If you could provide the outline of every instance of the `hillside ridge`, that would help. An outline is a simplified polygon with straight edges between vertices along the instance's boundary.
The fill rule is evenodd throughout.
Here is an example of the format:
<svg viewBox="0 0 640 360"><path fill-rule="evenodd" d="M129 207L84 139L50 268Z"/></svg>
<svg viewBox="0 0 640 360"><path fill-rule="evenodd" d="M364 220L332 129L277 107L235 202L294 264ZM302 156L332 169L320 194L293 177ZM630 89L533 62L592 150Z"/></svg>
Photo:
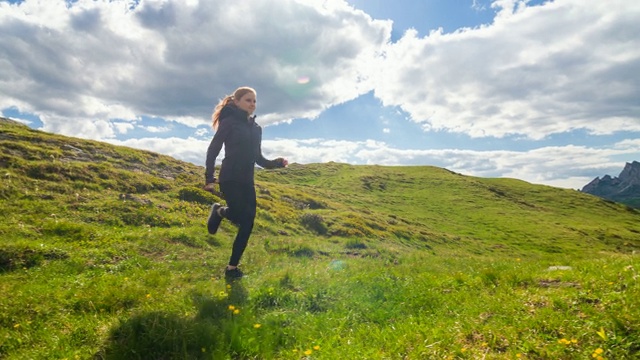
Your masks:
<svg viewBox="0 0 640 360"><path fill-rule="evenodd" d="M462 246L473 252L497 249L519 253L529 251L544 253L558 251L554 241L568 241L576 248L586 245L623 251L635 249L640 241L639 212L577 191L527 183L521 180L476 178L429 166L394 167L324 163L320 164L292 164L287 168L273 171L261 170L256 173L259 207L256 232L286 237L307 234L329 238L356 239L373 242L390 241L404 246L428 249ZM219 193L211 194L201 190L203 167L151 152L41 132L6 120L1 123L0 148L0 166L5 169L5 180L0 195L7 200L24 200L37 194L42 203L35 212L59 202L72 211L58 211L58 217L67 216L69 220L99 226L107 224L170 227L179 224L201 225L212 202L221 200ZM9 201L9 210L14 213L13 222L25 222L37 229L41 226L21 217L18 202ZM138 199L137 204L147 204L149 208L139 209L121 199ZM177 206L186 207L180 215L168 210ZM100 217L95 216L96 209L103 209ZM115 211L104 209L109 203Z"/></svg>

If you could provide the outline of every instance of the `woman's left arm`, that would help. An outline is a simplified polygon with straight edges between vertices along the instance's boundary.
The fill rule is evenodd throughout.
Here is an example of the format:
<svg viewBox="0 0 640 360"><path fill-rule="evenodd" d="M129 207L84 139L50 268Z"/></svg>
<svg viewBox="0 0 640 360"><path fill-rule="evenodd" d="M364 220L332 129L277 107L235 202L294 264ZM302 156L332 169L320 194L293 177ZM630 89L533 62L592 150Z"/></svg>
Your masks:
<svg viewBox="0 0 640 360"><path fill-rule="evenodd" d="M257 130L258 132L256 154L256 163L260 166L267 169L282 168L288 166L288 161L281 157L279 157L273 160L269 160L264 157L261 150L262 133L262 129L258 125Z"/></svg>

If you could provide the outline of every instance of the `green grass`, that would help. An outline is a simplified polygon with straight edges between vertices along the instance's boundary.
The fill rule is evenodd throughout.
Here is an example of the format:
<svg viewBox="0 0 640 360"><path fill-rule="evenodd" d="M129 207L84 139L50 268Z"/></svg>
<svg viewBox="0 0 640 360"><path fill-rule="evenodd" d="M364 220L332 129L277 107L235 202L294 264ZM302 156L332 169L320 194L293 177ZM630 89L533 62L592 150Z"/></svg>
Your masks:
<svg viewBox="0 0 640 360"><path fill-rule="evenodd" d="M487 179L464 176L436 167L354 166L334 163L299 165L257 173L258 211L255 230L242 262L247 277L230 285L220 276L230 254L235 228L225 221L216 237L206 234L205 223L210 203L221 199L200 189L203 168L152 153L44 133L0 119L0 213L0 359L593 359L633 359L640 356L640 288L638 284L640 237L640 211L571 190L535 185L512 179Z"/></svg>

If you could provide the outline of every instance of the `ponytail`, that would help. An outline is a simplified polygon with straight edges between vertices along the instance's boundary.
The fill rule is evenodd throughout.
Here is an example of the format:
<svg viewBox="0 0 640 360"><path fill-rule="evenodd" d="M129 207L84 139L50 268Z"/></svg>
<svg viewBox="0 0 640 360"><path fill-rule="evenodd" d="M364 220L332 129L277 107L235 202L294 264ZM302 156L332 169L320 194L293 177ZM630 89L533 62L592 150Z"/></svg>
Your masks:
<svg viewBox="0 0 640 360"><path fill-rule="evenodd" d="M231 103L233 103L233 96L231 95L227 95L226 97L219 101L219 102L214 109L214 111L212 115L212 125L214 130L217 130L219 124L220 118L220 113L222 109L226 106Z"/></svg>

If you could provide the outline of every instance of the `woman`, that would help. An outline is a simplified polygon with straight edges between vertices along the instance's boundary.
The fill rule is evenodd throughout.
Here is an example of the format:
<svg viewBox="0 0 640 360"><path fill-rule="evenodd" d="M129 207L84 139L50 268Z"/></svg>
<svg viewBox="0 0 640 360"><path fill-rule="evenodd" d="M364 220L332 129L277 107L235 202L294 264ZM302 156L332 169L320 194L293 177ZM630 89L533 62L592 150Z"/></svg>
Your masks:
<svg viewBox="0 0 640 360"><path fill-rule="evenodd" d="M205 184L205 189L211 191L215 182L219 182L221 192L228 206L223 206L217 203L213 205L207 223L209 234L215 234L224 217L238 226L238 230L233 246L231 257L225 271L225 277L230 278L239 278L244 275L238 267L240 259L247 245L254 223L256 212L256 194L254 184L254 168L256 163L261 167L269 169L286 167L289 163L285 158L279 158L267 161L262 154L261 149L262 128L255 122L253 114L256 108L256 91L248 87L240 87L234 93L221 100L215 108L212 117L215 134L208 148L206 159ZM222 162L217 180L214 175L216 158L220 153L223 143L225 147L225 156Z"/></svg>

